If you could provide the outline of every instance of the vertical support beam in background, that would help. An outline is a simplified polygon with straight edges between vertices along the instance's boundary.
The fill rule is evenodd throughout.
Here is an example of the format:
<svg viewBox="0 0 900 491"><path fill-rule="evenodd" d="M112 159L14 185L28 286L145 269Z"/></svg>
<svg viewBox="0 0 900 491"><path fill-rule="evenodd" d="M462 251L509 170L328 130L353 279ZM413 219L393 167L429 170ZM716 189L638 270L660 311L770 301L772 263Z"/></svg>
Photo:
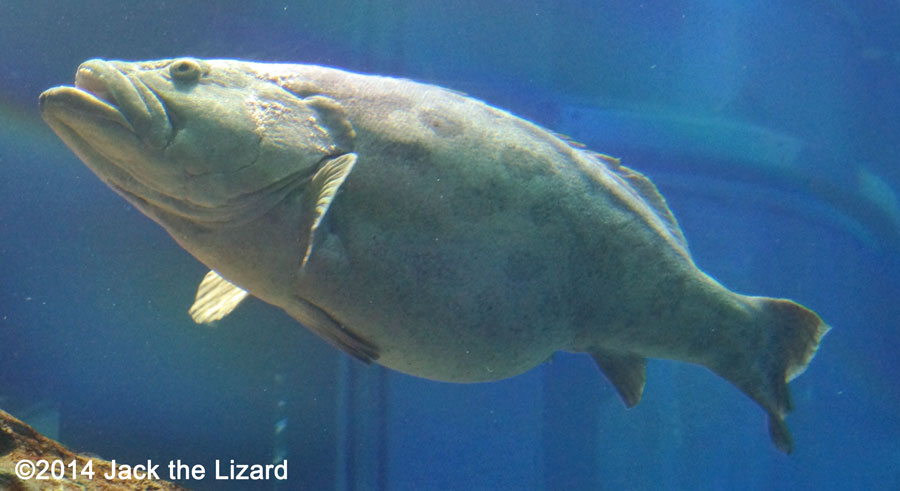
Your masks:
<svg viewBox="0 0 900 491"><path fill-rule="evenodd" d="M272 456L271 463L277 465L290 458L290 451L288 437L288 428L290 420L289 413L290 408L286 385L286 377L284 373L276 372L273 376L274 415ZM273 491L278 491L287 490L287 483L276 480L273 483Z"/></svg>
<svg viewBox="0 0 900 491"><path fill-rule="evenodd" d="M336 428L337 432L335 490L340 491L387 490L387 467L389 463L387 452L387 398L388 390L386 369L376 366L365 366L345 356L340 356L338 360Z"/></svg>
<svg viewBox="0 0 900 491"><path fill-rule="evenodd" d="M336 397L337 401L336 422L337 434L335 490L342 491L379 490L387 489L387 471L389 463L386 430L388 423L388 372L379 366L364 366L343 355L338 358ZM347 44L360 57L353 62L357 70L373 73L401 73L406 63L404 46L407 0L352 0L345 11L348 15L347 21L352 27L347 30L353 36Z"/></svg>
<svg viewBox="0 0 900 491"><path fill-rule="evenodd" d="M342 356L337 358L337 374L335 392L336 401L335 422L336 433L335 458L336 463L335 468L334 487L335 491L348 491L350 479L349 472L349 452L348 447L350 439L350 420L349 410L351 393L350 388L350 362L347 357Z"/></svg>
<svg viewBox="0 0 900 491"><path fill-rule="evenodd" d="M543 469L543 482L539 483L545 489L600 489L603 484L597 465L599 440L598 432L602 393L600 372L596 373L596 380L590 381L585 366L588 356L558 353L542 367L543 395L542 433Z"/></svg>

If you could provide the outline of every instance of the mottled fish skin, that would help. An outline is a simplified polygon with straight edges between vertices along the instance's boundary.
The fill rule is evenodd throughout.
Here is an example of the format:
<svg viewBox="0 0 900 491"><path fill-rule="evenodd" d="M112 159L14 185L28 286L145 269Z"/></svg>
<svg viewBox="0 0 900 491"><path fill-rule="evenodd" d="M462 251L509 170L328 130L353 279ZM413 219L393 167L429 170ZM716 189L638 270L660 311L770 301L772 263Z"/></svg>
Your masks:
<svg viewBox="0 0 900 491"><path fill-rule="evenodd" d="M401 79L356 74L318 66L185 58L147 62L89 60L78 69L75 87L58 87L41 94L42 115L51 127L102 180L166 229L178 243L213 270L203 281L190 314L200 323L225 317L248 293L281 308L328 341L357 358L417 376L453 382L491 381L523 373L560 350L590 353L629 407L641 401L647 357L672 359L704 365L739 387L768 412L772 439L785 452L793 447L783 416L792 408L786 382L806 369L828 327L814 313L791 301L739 295L728 290L694 266L682 233L661 195L648 179L613 158L573 146L554 133L457 92Z"/></svg>

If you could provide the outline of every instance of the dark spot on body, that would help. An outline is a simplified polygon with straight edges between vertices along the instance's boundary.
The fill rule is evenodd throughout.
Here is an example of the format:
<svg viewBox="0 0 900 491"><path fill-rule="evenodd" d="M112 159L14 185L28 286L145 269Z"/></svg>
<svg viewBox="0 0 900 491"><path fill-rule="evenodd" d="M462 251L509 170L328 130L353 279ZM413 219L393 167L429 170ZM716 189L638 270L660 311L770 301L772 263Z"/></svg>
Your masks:
<svg viewBox="0 0 900 491"><path fill-rule="evenodd" d="M514 282L519 282L530 281L541 275L547 268L546 261L541 257L529 251L515 251L508 256L504 269L507 277Z"/></svg>
<svg viewBox="0 0 900 491"><path fill-rule="evenodd" d="M456 136L462 133L463 127L460 122L450 118L438 110L432 109L425 109L419 112L418 117L419 121L425 126L432 130L437 136L448 138Z"/></svg>
<svg viewBox="0 0 900 491"><path fill-rule="evenodd" d="M559 205L556 203L549 200L542 200L535 203L529 207L528 212L529 218L536 224L545 224L557 218L559 211Z"/></svg>
<svg viewBox="0 0 900 491"><path fill-rule="evenodd" d="M432 157L432 152L422 144L417 142L410 143L385 141L387 142L378 142L373 145L370 152L379 156L382 161L394 165L400 165L410 167L419 167L423 169L433 167L431 163Z"/></svg>
<svg viewBox="0 0 900 491"><path fill-rule="evenodd" d="M446 256L428 248L423 248L411 252L408 257L408 264L412 272L413 276L419 284L426 285L435 283L442 284L447 284L459 281L457 270Z"/></svg>
<svg viewBox="0 0 900 491"><path fill-rule="evenodd" d="M491 178L472 186L455 188L446 196L454 200L456 216L461 220L468 222L475 222L493 219L492 215L506 212L512 206L511 199L511 191L500 180Z"/></svg>
<svg viewBox="0 0 900 491"><path fill-rule="evenodd" d="M551 164L544 156L536 155L532 149L523 148L513 144L506 144L499 154L499 163L504 166L508 175L509 179L522 182L527 183L536 178L548 175L551 171Z"/></svg>

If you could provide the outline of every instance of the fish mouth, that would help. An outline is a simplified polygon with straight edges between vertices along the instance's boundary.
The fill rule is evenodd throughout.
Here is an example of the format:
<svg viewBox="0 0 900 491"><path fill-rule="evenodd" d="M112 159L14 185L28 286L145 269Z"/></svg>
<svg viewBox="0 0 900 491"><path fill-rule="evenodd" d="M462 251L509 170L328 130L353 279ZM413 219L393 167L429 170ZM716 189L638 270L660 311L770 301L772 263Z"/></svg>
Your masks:
<svg viewBox="0 0 900 491"><path fill-rule="evenodd" d="M144 210L151 203L169 203L175 200L155 183L153 177L147 173L171 140L173 132L169 117L158 97L141 79L137 69L128 69L125 63L91 60L81 64L76 73L74 86L62 86L49 89L42 93L39 98L41 114L44 120L68 147L104 182L132 203Z"/></svg>
<svg viewBox="0 0 900 491"><path fill-rule="evenodd" d="M157 95L142 81L138 73L133 70L128 71L123 63L94 59L84 63L77 69L74 86L63 86L50 89L40 95L40 105L42 116L56 131L59 124L64 125L89 142L98 139L98 130L113 131L111 124L135 136L150 148L163 148L172 137L172 125L164 106ZM122 134L106 136L124 138Z"/></svg>
<svg viewBox="0 0 900 491"><path fill-rule="evenodd" d="M61 123L74 128L78 123L72 120L92 120L112 122L136 135L135 128L118 108L108 98L108 92L98 94L76 87L62 86L49 89L42 93L40 97L40 107L42 115L53 128L55 124Z"/></svg>

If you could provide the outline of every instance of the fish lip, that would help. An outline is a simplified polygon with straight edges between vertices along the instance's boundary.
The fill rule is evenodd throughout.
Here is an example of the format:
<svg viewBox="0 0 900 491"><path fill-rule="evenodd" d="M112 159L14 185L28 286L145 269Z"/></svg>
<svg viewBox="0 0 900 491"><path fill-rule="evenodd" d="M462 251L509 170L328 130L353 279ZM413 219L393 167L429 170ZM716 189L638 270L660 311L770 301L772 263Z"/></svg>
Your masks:
<svg viewBox="0 0 900 491"><path fill-rule="evenodd" d="M61 86L50 89L41 94L39 99L41 112L45 119L51 118L66 121L84 117L105 119L117 123L137 136L138 129L134 123L135 116L127 114L125 108L135 104L123 104L121 95L117 96L116 92L124 92L120 89L116 90L110 86L116 82L121 86L133 83L110 62L94 59L81 64L77 69L73 86Z"/></svg>
<svg viewBox="0 0 900 491"><path fill-rule="evenodd" d="M132 133L136 134L136 130L118 107L109 101L98 96L94 93L78 87L66 86L61 86L46 90L40 96L39 100L41 112L44 118L60 119L59 111L63 111L71 113L73 110L78 112L83 116L106 120L116 123Z"/></svg>
<svg viewBox="0 0 900 491"><path fill-rule="evenodd" d="M109 90L108 84L104 80L95 67L84 64L77 68L74 85L77 88L87 92L99 99L113 106L118 107L115 97Z"/></svg>
<svg viewBox="0 0 900 491"><path fill-rule="evenodd" d="M55 92L47 91L41 97L41 106L46 118L55 115L64 120L72 121L85 116L99 116L116 122L134 134L150 149L160 149L168 145L173 135L173 126L165 106L155 92L144 82L141 67L134 68L133 63L92 59L81 64L76 71L74 85L70 90L82 91L80 96L73 92L67 92L63 89ZM44 112L45 107L53 107L59 111Z"/></svg>

